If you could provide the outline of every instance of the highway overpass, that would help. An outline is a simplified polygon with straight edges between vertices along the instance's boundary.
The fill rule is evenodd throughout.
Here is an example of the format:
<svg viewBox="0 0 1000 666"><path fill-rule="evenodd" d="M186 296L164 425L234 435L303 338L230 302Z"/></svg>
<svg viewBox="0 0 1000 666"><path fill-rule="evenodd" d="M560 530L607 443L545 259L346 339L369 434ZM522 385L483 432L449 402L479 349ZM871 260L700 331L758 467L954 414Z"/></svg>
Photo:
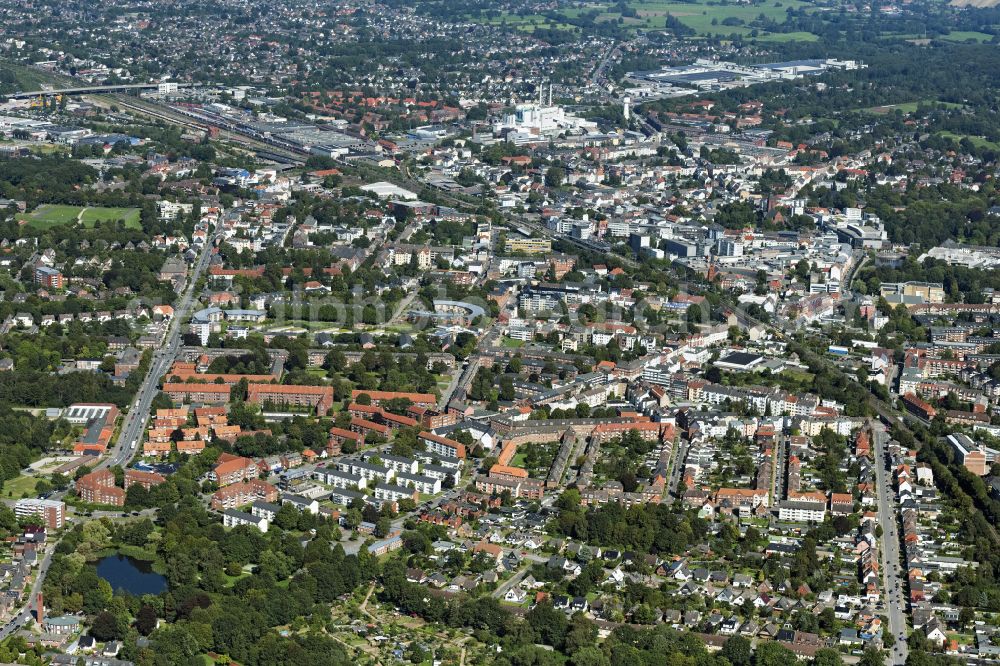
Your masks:
<svg viewBox="0 0 1000 666"><path fill-rule="evenodd" d="M103 93L124 92L139 90L157 90L160 84L154 83L145 83L143 84L126 84L64 88L55 88L47 90L21 91L5 95L12 99L29 99L41 96L93 94ZM197 87L202 84L178 83L177 88L186 88Z"/></svg>

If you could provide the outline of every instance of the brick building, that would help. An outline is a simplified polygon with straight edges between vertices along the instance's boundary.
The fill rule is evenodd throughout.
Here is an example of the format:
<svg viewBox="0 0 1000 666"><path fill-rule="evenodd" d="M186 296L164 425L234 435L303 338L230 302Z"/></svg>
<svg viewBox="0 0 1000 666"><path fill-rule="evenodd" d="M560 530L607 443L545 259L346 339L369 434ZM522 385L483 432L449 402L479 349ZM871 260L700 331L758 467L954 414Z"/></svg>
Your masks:
<svg viewBox="0 0 1000 666"><path fill-rule="evenodd" d="M231 387L225 384L177 383L165 383L162 390L175 402L181 402L220 405L229 402Z"/></svg>
<svg viewBox="0 0 1000 666"><path fill-rule="evenodd" d="M256 479L259 473L257 464L252 460L244 457L223 453L219 458L215 466L209 473L210 480L215 481L221 488L239 482Z"/></svg>
<svg viewBox="0 0 1000 666"><path fill-rule="evenodd" d="M272 405L284 407L312 407L318 415L325 415L333 405L333 389L329 386L297 386L266 384L250 384L248 388L248 402L259 405Z"/></svg>
<svg viewBox="0 0 1000 666"><path fill-rule="evenodd" d="M64 285L64 281L62 273L58 270L47 266L37 266L34 272L34 279L35 283L47 289L62 289Z"/></svg>
<svg viewBox="0 0 1000 666"><path fill-rule="evenodd" d="M140 485L148 491L153 487L161 484L165 482L166 478L158 473L150 472L134 469L129 469L125 471L124 482L124 487L126 491L133 485Z"/></svg>
<svg viewBox="0 0 1000 666"><path fill-rule="evenodd" d="M258 479L252 479L248 481L236 483L220 489L213 494L211 501L211 507L216 510L230 509L251 504L258 501L269 502L275 502L278 497L278 489L265 481Z"/></svg>
<svg viewBox="0 0 1000 666"><path fill-rule="evenodd" d="M77 480L76 489L78 496L85 502L96 504L104 504L118 506L124 506L125 491L115 486L115 478L113 473L105 468L90 473Z"/></svg>

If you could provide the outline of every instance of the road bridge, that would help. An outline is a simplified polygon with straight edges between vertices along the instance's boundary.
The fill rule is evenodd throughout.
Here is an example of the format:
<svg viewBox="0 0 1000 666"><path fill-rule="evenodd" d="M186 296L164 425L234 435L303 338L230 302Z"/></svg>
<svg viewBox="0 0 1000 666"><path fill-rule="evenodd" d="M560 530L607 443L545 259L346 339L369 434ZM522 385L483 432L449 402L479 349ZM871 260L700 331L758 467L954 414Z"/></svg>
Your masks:
<svg viewBox="0 0 1000 666"><path fill-rule="evenodd" d="M122 92L138 90L159 90L160 83L146 83L140 84L134 83L132 84L123 84L73 87L69 88L55 88L42 90L14 92L5 96L12 99L30 99L40 97L60 95L77 95ZM203 84L181 83L176 84L178 89L198 87Z"/></svg>

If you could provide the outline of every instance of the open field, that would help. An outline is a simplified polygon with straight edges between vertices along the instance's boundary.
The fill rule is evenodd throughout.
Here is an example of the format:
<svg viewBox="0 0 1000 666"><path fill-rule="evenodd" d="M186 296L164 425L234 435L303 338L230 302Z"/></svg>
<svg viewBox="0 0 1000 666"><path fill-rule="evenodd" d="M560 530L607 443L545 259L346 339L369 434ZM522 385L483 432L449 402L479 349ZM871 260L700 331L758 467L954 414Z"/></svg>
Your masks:
<svg viewBox="0 0 1000 666"><path fill-rule="evenodd" d="M10 92L17 90L28 91L41 89L48 85L55 85L73 83L72 79L59 74L52 73L13 63L0 59L0 89L6 88Z"/></svg>
<svg viewBox="0 0 1000 666"><path fill-rule="evenodd" d="M20 150L21 149L26 149L34 154L38 154L47 155L63 153L70 154L70 149L67 145L25 141L16 141L0 140L0 146L7 148Z"/></svg>
<svg viewBox="0 0 1000 666"><path fill-rule="evenodd" d="M957 134L950 132L939 132L938 135L960 141L965 138L968 138L974 146L996 150L1000 150L1000 142L994 142L980 136L966 136Z"/></svg>
<svg viewBox="0 0 1000 666"><path fill-rule="evenodd" d="M981 43L990 41L993 38L991 34L975 31L953 31L945 35L934 37L936 39L953 42L964 42L971 40ZM884 39L904 39L916 44L928 44L932 39L926 34L902 33L887 33L881 36Z"/></svg>
<svg viewBox="0 0 1000 666"><path fill-rule="evenodd" d="M39 478L32 476L22 475L3 483L2 495L6 499L20 499L24 497L33 497L35 494L35 488Z"/></svg>
<svg viewBox="0 0 1000 666"><path fill-rule="evenodd" d="M466 17L472 20L491 25L503 25L525 31L532 31L536 28L571 30L576 28L566 21L574 20L587 13L597 11L595 22L621 21L623 27L639 31L664 29L667 15L672 15L697 32L700 36L737 34L746 36L754 29L749 24L762 16L779 23L784 21L788 9L811 8L812 4L796 0L768 0L764 3L749 5L726 5L710 4L705 0L693 2L681 2L665 0L654 0L647 2L632 0L627 5L636 12L636 16L622 16L614 4L602 2L591 3L582 7L564 8L550 15L534 14L521 15L510 12L501 12L492 16ZM786 33L760 33L756 39L767 42L815 41L819 38L811 33L802 31ZM732 25L724 24L727 18Z"/></svg>
<svg viewBox="0 0 1000 666"><path fill-rule="evenodd" d="M767 33L757 38L758 41L765 42L781 43L796 42L814 42L819 40L818 36L810 32L796 31L797 32L779 33Z"/></svg>
<svg viewBox="0 0 1000 666"><path fill-rule="evenodd" d="M752 28L741 25L722 25L725 19L740 20L747 24L762 16L780 23L785 20L787 10L813 6L798 0L780 2L776 0L754 5L710 5L704 1L688 3L682 2L637 2L633 0L630 4L645 21L645 28L663 28L666 14L671 14L701 35L718 34L727 35L733 33L748 34ZM791 35L799 36L812 33L789 33L780 35L779 41L792 41Z"/></svg>
<svg viewBox="0 0 1000 666"><path fill-rule="evenodd" d="M941 38L942 39L955 42L964 42L970 40L978 42L983 42L990 41L994 35L976 31L954 31Z"/></svg>
<svg viewBox="0 0 1000 666"><path fill-rule="evenodd" d="M43 204L30 213L24 215L20 218L30 226L39 229L47 229L59 226L81 223L86 227L91 228L99 221L119 220L124 222L126 228L141 229L140 220L140 210L133 208L85 207L55 204Z"/></svg>
<svg viewBox="0 0 1000 666"><path fill-rule="evenodd" d="M898 110L904 113L912 113L916 111L920 105L924 104L929 105L935 104L948 108L962 108L961 104L928 100L918 101L861 109L864 113L883 114Z"/></svg>

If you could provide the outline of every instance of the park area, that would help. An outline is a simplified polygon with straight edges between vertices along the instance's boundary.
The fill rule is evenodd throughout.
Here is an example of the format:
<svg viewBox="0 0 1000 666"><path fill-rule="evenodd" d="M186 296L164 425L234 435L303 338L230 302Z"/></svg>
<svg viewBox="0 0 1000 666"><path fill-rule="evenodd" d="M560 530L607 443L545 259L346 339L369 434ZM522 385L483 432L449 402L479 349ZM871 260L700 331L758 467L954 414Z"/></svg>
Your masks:
<svg viewBox="0 0 1000 666"><path fill-rule="evenodd" d="M112 221L122 221L126 228L141 229L140 220L140 211L134 208L88 207L54 204L42 204L30 213L20 216L22 222L36 229L47 229L59 226L80 224L91 229L99 222Z"/></svg>

